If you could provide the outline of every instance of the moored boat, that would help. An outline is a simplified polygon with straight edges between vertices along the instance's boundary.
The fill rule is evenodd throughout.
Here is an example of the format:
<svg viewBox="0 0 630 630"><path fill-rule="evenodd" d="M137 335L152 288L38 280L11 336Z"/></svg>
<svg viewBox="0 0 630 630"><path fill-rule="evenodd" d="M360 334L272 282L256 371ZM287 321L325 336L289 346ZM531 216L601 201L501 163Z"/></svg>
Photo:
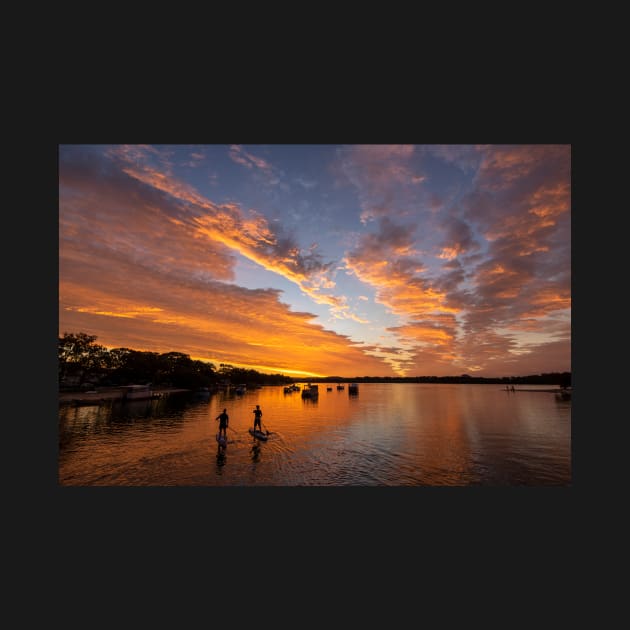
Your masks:
<svg viewBox="0 0 630 630"><path fill-rule="evenodd" d="M309 384L302 389L302 398L308 398L312 399L318 397L319 394L318 385L313 385L309 383Z"/></svg>
<svg viewBox="0 0 630 630"><path fill-rule="evenodd" d="M153 393L150 385L138 385L134 384L121 387L123 394L122 398L125 400L136 400L149 399L153 397Z"/></svg>
<svg viewBox="0 0 630 630"><path fill-rule="evenodd" d="M571 395L572 393L571 388L564 387L555 393L556 398L560 400L571 400Z"/></svg>

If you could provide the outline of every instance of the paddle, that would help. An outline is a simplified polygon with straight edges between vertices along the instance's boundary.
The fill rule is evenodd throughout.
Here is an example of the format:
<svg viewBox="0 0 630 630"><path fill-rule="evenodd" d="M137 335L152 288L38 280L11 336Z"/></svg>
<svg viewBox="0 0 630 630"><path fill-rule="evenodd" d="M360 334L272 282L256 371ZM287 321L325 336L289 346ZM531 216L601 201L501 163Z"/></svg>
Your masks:
<svg viewBox="0 0 630 630"><path fill-rule="evenodd" d="M261 421L262 426L264 427L267 435L269 435L273 432L268 431L266 425Z"/></svg>
<svg viewBox="0 0 630 630"><path fill-rule="evenodd" d="M239 433L234 429L230 426L227 427L232 431L238 436L239 436ZM234 440L233 443L239 442L239 440Z"/></svg>
<svg viewBox="0 0 630 630"><path fill-rule="evenodd" d="M229 444L238 443L239 441L238 439L231 442L227 439L227 435L225 438L225 444ZM228 428L233 431L236 435L239 435L239 433L234 429L230 426L228 424ZM218 436L220 434L217 434L217 438Z"/></svg>

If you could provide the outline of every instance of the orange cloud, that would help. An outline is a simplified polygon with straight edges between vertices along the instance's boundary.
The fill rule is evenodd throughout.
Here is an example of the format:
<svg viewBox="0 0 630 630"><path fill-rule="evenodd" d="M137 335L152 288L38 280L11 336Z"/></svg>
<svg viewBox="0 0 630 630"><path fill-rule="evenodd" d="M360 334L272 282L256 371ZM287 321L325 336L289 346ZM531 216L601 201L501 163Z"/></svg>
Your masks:
<svg viewBox="0 0 630 630"><path fill-rule="evenodd" d="M264 171L271 171L272 167L268 162L244 150L242 146L238 145L231 145L229 153L229 157L234 161L250 169L254 166Z"/></svg>
<svg viewBox="0 0 630 630"><path fill-rule="evenodd" d="M411 249L405 247L410 232L395 226L388 218L381 219L379 232L364 236L354 251L347 255L345 262L347 269L362 281L373 286L375 290L375 302L382 304L409 324L387 328L399 337L401 348L405 349L405 357L388 357L388 361L398 373L403 373L413 365L413 351L406 346L410 340L417 347L429 344L440 346L442 350L440 357L451 356L455 330L448 330L455 325L455 316L460 309L449 304L447 295L422 278L424 267L420 261L404 253ZM448 322L447 326L434 324L439 321Z"/></svg>
<svg viewBox="0 0 630 630"><path fill-rule="evenodd" d="M122 170L104 168L101 163L65 162L60 172L59 271L59 332L85 331L97 335L98 342L109 347L123 347L160 352L180 351L198 359L248 366L266 366L272 371L290 370L306 374L337 374L350 377L364 373L389 375L393 372L386 362L365 353L348 338L314 324L315 314L294 312L279 300L278 290L250 290L221 282L233 278L233 251L240 251L269 269L277 269L321 300L326 300L342 314L348 306L342 296L317 295L320 286L327 287L327 266L321 263L314 249L302 255L288 239L281 240L256 213L244 214L236 204L217 205L201 197L194 189L150 168L133 168L125 162Z"/></svg>
<svg viewBox="0 0 630 630"><path fill-rule="evenodd" d="M423 324L414 323L397 327L389 328L390 331L394 331L401 336L410 338L423 344L439 346L449 345L453 342L454 334L443 328L438 327L433 324L421 325Z"/></svg>
<svg viewBox="0 0 630 630"><path fill-rule="evenodd" d="M350 306L340 297L322 292L336 287L330 276L332 264L323 264L314 249L304 254L287 239L282 240L271 230L266 219L251 209L247 215L235 204L215 204L198 193L194 188L148 166L139 167L135 164L123 169L126 174L169 195L179 201L192 204L197 210L196 216L190 220L196 227L196 237L202 236L221 243L270 271L277 273L296 284L307 295L317 303L334 307L337 315L343 312L343 317L363 321L350 311Z"/></svg>
<svg viewBox="0 0 630 630"><path fill-rule="evenodd" d="M420 316L427 313L452 312L457 312L457 309L446 305L446 295L430 287L415 275L414 271L420 267L415 263L408 265L399 261L374 261L372 253L356 251L345 258L347 269L362 281L373 286L376 291L375 301L384 305L397 314L407 316Z"/></svg>
<svg viewBox="0 0 630 630"><path fill-rule="evenodd" d="M551 288L547 289L541 289L531 296L529 303L531 308L524 312L523 317L540 318L557 311L567 310L571 308L571 296L568 291L559 292Z"/></svg>
<svg viewBox="0 0 630 630"><path fill-rule="evenodd" d="M448 261L439 272L428 268L404 253L420 249L408 232L409 248L405 250L405 231L396 229L392 221L381 223L376 233L362 238L346 259L347 266L357 277L375 288L377 300L406 322L389 330L398 336L402 344L405 339L414 344L415 352L410 360L400 364L406 369L423 373L431 366L439 373L453 373L453 369L482 370L489 366L526 365L547 343L535 343L516 327L523 317L532 331L549 338L550 316L570 310L570 147L561 145L512 146L481 146L442 152L445 159L458 163L465 170L476 171L472 188L450 212L446 204L426 218L422 231L428 234L432 228L445 236L434 249L436 259ZM452 317L451 323L438 323L437 315ZM376 195L376 188L362 181L365 190ZM401 172L391 168L388 172L392 180ZM560 323L556 329L567 330ZM357 183L362 179L354 172Z"/></svg>
<svg viewBox="0 0 630 630"><path fill-rule="evenodd" d="M314 315L292 311L278 301L277 291L250 290L216 283L210 292L202 287L186 287L150 277L138 278L138 284L130 281L126 295L117 288L112 292L104 275L98 287L87 287L67 281L60 282L60 331L88 331L98 336L99 343L111 347L129 347L140 350L163 352L177 350L202 360L209 360L216 364L223 362L247 366L267 366L271 372L289 370L306 374L335 374L351 376L364 373L366 368L375 374L392 374L391 370L384 361L366 355L347 338L313 323ZM115 323L125 317L125 324L120 326ZM167 339L177 339L172 345Z"/></svg>

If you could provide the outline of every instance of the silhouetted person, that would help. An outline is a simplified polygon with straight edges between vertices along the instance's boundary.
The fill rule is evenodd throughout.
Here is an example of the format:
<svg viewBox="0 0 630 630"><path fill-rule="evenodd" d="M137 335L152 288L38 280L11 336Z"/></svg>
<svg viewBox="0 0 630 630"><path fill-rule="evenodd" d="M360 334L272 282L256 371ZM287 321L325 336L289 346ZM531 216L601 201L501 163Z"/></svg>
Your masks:
<svg viewBox="0 0 630 630"><path fill-rule="evenodd" d="M219 438L222 434L227 442L227 429L229 421L229 417L225 409L223 409L223 412L216 417L215 420L219 420Z"/></svg>
<svg viewBox="0 0 630 630"><path fill-rule="evenodd" d="M254 432L258 426L259 431L262 431L261 423L262 411L259 406L260 405L256 405L256 409L253 410L254 416Z"/></svg>

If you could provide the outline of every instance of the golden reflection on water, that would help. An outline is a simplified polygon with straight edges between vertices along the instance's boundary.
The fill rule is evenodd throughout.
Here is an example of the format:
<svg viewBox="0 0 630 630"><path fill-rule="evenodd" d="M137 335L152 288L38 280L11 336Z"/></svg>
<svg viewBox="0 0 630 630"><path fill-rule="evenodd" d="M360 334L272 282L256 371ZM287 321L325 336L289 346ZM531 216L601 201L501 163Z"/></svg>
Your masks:
<svg viewBox="0 0 630 630"><path fill-rule="evenodd" d="M325 384L320 384L318 399L303 399L300 392L285 394L281 386L248 390L244 394L218 393L206 400L184 399L136 401L130 404L95 407L59 408L59 482L63 485L369 485L570 484L571 474L570 449L570 405L556 403L553 394L537 392L508 393L493 385L361 384L357 396L348 395L348 389L327 391ZM229 415L228 445L222 453L215 439L219 424L214 419L225 407ZM262 428L271 434L264 443L249 435L257 403L263 409Z"/></svg>

